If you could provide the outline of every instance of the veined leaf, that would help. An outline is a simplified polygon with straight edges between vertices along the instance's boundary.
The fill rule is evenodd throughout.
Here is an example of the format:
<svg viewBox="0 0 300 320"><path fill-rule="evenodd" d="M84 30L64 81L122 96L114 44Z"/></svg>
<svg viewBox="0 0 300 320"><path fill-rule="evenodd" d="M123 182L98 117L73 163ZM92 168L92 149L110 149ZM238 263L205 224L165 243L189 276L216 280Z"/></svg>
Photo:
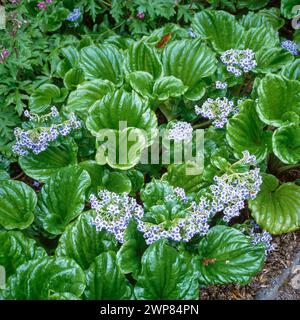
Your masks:
<svg viewBox="0 0 300 320"><path fill-rule="evenodd" d="M200 283L207 285L238 283L243 284L250 282L251 278L262 269L263 264L265 260L265 249L264 245L252 245L250 239L238 230L231 227L223 226L217 226L212 228L209 232L201 241L199 245L199 257Z"/></svg>
<svg viewBox="0 0 300 320"><path fill-rule="evenodd" d="M285 183L281 185L279 184L279 180L274 176L266 174L263 177L263 183L260 191L256 199L249 201L249 207L256 222L264 229L273 234L279 234L291 232L300 228L300 187L293 183Z"/></svg>
<svg viewBox="0 0 300 320"><path fill-rule="evenodd" d="M38 205L39 209L38 215L41 220L46 231L50 232L52 234L57 235L63 233L67 225L81 213L84 208L85 202L85 193L90 184L90 178L87 172L78 167L70 167L61 170L51 177L42 188L41 195Z"/></svg>
<svg viewBox="0 0 300 320"><path fill-rule="evenodd" d="M32 223L34 219L34 215L33 213L37 202L37 198L35 193L33 189L28 186L24 183L19 181L8 180L0 181L0 225L9 230L14 229L24 229L28 227Z"/></svg>

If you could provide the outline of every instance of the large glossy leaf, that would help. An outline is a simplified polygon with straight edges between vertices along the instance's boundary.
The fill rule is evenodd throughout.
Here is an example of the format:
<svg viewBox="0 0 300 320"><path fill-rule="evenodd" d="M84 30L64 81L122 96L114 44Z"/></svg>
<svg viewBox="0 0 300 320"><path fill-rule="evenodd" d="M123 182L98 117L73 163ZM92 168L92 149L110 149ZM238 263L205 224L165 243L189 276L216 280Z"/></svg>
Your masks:
<svg viewBox="0 0 300 320"><path fill-rule="evenodd" d="M260 191L257 197L249 202L249 207L256 222L264 229L273 234L280 234L294 231L300 227L300 187L293 183L285 183L281 185L276 177L271 175L263 175L263 183Z"/></svg>
<svg viewBox="0 0 300 320"><path fill-rule="evenodd" d="M29 102L29 106L32 111L36 113L44 112L46 109L50 107L53 102L54 98L59 98L61 94L60 90L56 85L50 84L44 84L34 91L30 98Z"/></svg>
<svg viewBox="0 0 300 320"><path fill-rule="evenodd" d="M0 231L0 244L1 242L0 251L0 263L5 269L7 277L13 274L19 266L28 261L31 260L46 256L46 251L42 248L37 246L35 241L25 236L22 232L16 231Z"/></svg>
<svg viewBox="0 0 300 320"><path fill-rule="evenodd" d="M86 82L78 86L76 90L70 94L66 107L65 107L67 111L72 112L77 112L86 118L89 110L94 103L99 100L108 93L113 92L115 86L111 82L106 80L97 79L90 81Z"/></svg>
<svg viewBox="0 0 300 320"><path fill-rule="evenodd" d="M294 80L298 80L299 82L300 76L300 59L297 59L293 62L289 64L288 64L282 69L281 74L282 75L289 79Z"/></svg>
<svg viewBox="0 0 300 320"><path fill-rule="evenodd" d="M152 75L154 79L159 78L162 74L163 69L156 49L151 47L143 41L134 42L128 49L126 55L125 63L125 67L126 73L131 73L137 71L142 71L147 72Z"/></svg>
<svg viewBox="0 0 300 320"><path fill-rule="evenodd" d="M263 73L263 74L277 71L284 67L284 66L289 64L292 63L293 59L294 59L292 55L287 51L281 48L273 47L275 48L269 48L265 47L260 50L256 53L255 58L257 63L257 67L254 70L254 72L259 73Z"/></svg>
<svg viewBox="0 0 300 320"><path fill-rule="evenodd" d="M39 209L39 216L42 222L45 230L55 235L63 233L67 225L79 215L84 208L85 202L85 193L90 184L90 178L87 172L78 167L70 167L61 170L51 177L42 188L41 194L38 205Z"/></svg>
<svg viewBox="0 0 300 320"><path fill-rule="evenodd" d="M153 77L150 73L143 71L134 71L136 72L129 73L126 78L132 88L143 97L151 99L153 98L153 89L154 81Z"/></svg>
<svg viewBox="0 0 300 320"><path fill-rule="evenodd" d="M131 296L131 288L127 281L125 277L122 273L117 263L116 258L116 254L113 252L106 252L99 255L94 261L86 272L86 279L87 283L86 288L83 295L86 300L128 300Z"/></svg>
<svg viewBox="0 0 300 320"><path fill-rule="evenodd" d="M76 88L78 84L82 83L84 80L84 73L82 69L80 68L72 68L65 74L64 79L64 84L65 86L68 90L72 90Z"/></svg>
<svg viewBox="0 0 300 320"><path fill-rule="evenodd" d="M218 284L223 284L238 283L245 284L249 282L253 276L261 270L265 259L265 247L262 245L252 245L250 239L238 230L231 227L221 226L216 226L210 230L208 234L201 241L199 245L199 259L200 283L207 285Z"/></svg>
<svg viewBox="0 0 300 320"><path fill-rule="evenodd" d="M68 258L58 257L44 257L39 259L30 261L20 266L15 274L8 279L7 288L4 295L6 299L21 300L48 300L53 293L68 293L80 297L85 288L85 275L81 268L72 260Z"/></svg>
<svg viewBox="0 0 300 320"><path fill-rule="evenodd" d="M93 135L97 136L100 130L105 129L110 129L119 130L120 121L126 122L127 127L140 128L138 129L150 130L156 127L157 124L157 120L154 112L149 109L145 101L143 101L136 93L129 93L123 90L116 90L113 94L109 94L99 101L94 104L87 119L87 126Z"/></svg>
<svg viewBox="0 0 300 320"><path fill-rule="evenodd" d="M300 160L300 129L299 125L291 125L283 127L276 130L273 136L273 150L275 155L283 162L287 164L297 164Z"/></svg>
<svg viewBox="0 0 300 320"><path fill-rule="evenodd" d="M224 11L210 10L203 10L195 15L193 23L193 29L199 34L202 39L207 39L211 42L213 46L218 52L222 52L233 48L237 49L242 47L243 45L244 28L236 21L234 16Z"/></svg>
<svg viewBox="0 0 300 320"><path fill-rule="evenodd" d="M66 256L75 260L84 270L88 268L95 258L100 254L107 251L116 249L116 243L111 235L102 230L100 233L92 223L97 214L93 211L89 211L81 214L79 218L72 224L67 227L60 239L56 252L56 256Z"/></svg>
<svg viewBox="0 0 300 320"><path fill-rule="evenodd" d="M271 0L238 0L237 3L237 7L240 8L246 8L252 10L257 10L267 5L270 1Z"/></svg>
<svg viewBox="0 0 300 320"><path fill-rule="evenodd" d="M259 118L256 111L256 107L254 101L247 100L240 105L241 111L229 120L227 124L227 133L226 137L229 144L240 157L243 151L248 150L252 154L256 156L258 162L264 160L268 152L268 144L270 144L271 137L268 132L264 130L265 125Z"/></svg>
<svg viewBox="0 0 300 320"><path fill-rule="evenodd" d="M245 32L244 47L244 48L248 48L251 49L256 52L263 48L264 47L273 47L279 44L279 38L278 34L274 29L265 27L266 26L262 26L258 28L251 28Z"/></svg>
<svg viewBox="0 0 300 320"><path fill-rule="evenodd" d="M58 171L63 168L77 163L77 152L78 148L73 140L69 140L63 144L59 146L52 146L47 148L47 150L37 155L31 154L27 156L19 158L19 163L23 171L30 177L39 181L43 181L47 180L50 176Z"/></svg>
<svg viewBox="0 0 300 320"><path fill-rule="evenodd" d="M179 79L173 76L169 76L167 77L162 77L155 82L153 89L154 95L157 96L158 100L166 100L170 97L178 97L184 94L188 89L188 87L184 85L182 81Z"/></svg>
<svg viewBox="0 0 300 320"><path fill-rule="evenodd" d="M0 182L0 225L9 230L12 229L24 229L28 227L33 221L34 217L33 213L37 202L37 198L34 190L24 183L19 181L5 180Z"/></svg>
<svg viewBox="0 0 300 320"><path fill-rule="evenodd" d="M188 170L198 169L196 164L191 162L192 163L186 162L188 163L180 164L173 164L168 166L168 172L162 176L162 180L165 180L169 182L172 186L176 187L180 187L184 189L187 193L192 192L197 192L201 189L202 185L202 174L192 175L188 174Z"/></svg>
<svg viewBox="0 0 300 320"><path fill-rule="evenodd" d="M185 86L189 88L184 95L191 100L198 100L203 94L203 87L201 79L212 75L216 69L217 61L215 55L215 53L200 40L181 40L179 41L174 41L166 46L162 54L162 58L165 74L168 76L173 76L181 80Z"/></svg>
<svg viewBox="0 0 300 320"><path fill-rule="evenodd" d="M108 80L112 82L117 85L121 84L123 80L122 69L122 62L124 59L122 55L118 49L114 46L109 44L103 45L86 47L81 50L80 55L80 66L84 71L87 79L97 79Z"/></svg>
<svg viewBox="0 0 300 320"><path fill-rule="evenodd" d="M278 127L286 124L293 115L290 113L293 112L295 116L300 115L300 82L292 80L288 80L280 76L276 75L269 74L261 81L258 90L258 98L257 111L262 121L267 124Z"/></svg>
<svg viewBox="0 0 300 320"><path fill-rule="evenodd" d="M142 258L142 269L135 288L135 294L138 300L188 300L197 299L199 294L198 289L198 283L196 278L196 274L193 263L173 248L161 241L158 241L148 247Z"/></svg>

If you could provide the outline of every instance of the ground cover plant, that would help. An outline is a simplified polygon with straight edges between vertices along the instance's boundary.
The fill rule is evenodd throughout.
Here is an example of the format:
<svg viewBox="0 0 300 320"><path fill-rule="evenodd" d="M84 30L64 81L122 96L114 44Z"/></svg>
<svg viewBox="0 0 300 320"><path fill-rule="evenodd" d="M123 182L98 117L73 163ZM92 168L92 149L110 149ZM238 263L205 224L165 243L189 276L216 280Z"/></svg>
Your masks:
<svg viewBox="0 0 300 320"><path fill-rule="evenodd" d="M129 299L146 300L173 299L180 300L201 299L198 288L213 285L246 284L261 271L267 256L274 248L271 237L300 229L300 129L299 125L300 113L300 6L293 0L272 1L264 0L209 1L137 0L131 1L7 0L0 3L0 299L90 300Z"/></svg>

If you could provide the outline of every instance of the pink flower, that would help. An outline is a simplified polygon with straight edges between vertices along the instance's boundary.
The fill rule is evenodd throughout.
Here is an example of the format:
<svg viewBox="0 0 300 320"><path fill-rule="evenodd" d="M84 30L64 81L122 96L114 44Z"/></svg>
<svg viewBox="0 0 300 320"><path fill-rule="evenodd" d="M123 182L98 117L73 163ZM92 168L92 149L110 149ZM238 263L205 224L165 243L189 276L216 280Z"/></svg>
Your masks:
<svg viewBox="0 0 300 320"><path fill-rule="evenodd" d="M46 3L52 3L54 1L52 0L46 0Z"/></svg>
<svg viewBox="0 0 300 320"><path fill-rule="evenodd" d="M9 56L10 54L9 50L5 49L2 51L2 56L5 58Z"/></svg>
<svg viewBox="0 0 300 320"><path fill-rule="evenodd" d="M46 3L43 1L41 3L40 1L37 5L38 8L41 9L47 9Z"/></svg>
<svg viewBox="0 0 300 320"><path fill-rule="evenodd" d="M145 16L145 13L141 11L139 11L136 16L137 16L138 19L143 20Z"/></svg>

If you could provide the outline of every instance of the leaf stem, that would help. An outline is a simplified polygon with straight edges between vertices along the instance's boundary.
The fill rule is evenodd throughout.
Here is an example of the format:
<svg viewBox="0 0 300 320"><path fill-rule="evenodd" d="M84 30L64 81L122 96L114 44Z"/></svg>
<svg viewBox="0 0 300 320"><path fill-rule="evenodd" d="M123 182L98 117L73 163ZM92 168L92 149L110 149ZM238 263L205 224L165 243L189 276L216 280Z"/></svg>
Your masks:
<svg viewBox="0 0 300 320"><path fill-rule="evenodd" d="M193 129L199 129L209 127L207 126L211 125L211 120L208 120L199 124L193 125Z"/></svg>

